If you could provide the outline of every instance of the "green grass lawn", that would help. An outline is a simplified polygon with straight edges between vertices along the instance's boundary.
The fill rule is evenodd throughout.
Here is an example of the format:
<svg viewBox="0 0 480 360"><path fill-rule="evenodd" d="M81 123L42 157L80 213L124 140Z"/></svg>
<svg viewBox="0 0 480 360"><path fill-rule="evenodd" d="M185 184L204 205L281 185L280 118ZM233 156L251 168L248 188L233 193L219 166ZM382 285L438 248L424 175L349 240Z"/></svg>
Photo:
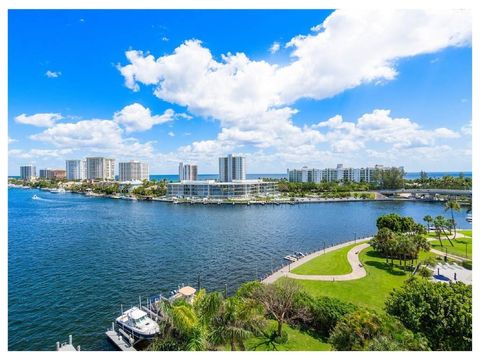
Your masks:
<svg viewBox="0 0 480 360"><path fill-rule="evenodd" d="M324 341L315 337L314 337L307 333L291 327L287 324L284 324L283 329L288 335L288 341L284 344L275 344L276 350L281 351L327 351L331 350L331 345ZM266 340L260 337L259 337L252 337L247 339L245 343L246 349L252 351L252 350L259 351L275 350L273 347L266 344L258 345ZM276 327L276 322L272 320L268 320L268 328L269 332L273 331ZM224 349L218 349L221 350L230 350L230 346L226 345Z"/></svg>
<svg viewBox="0 0 480 360"><path fill-rule="evenodd" d="M291 272L295 274L308 275L339 275L351 273L352 268L347 259L347 254L350 249L358 245L358 243L341 249L323 254L292 270Z"/></svg>
<svg viewBox="0 0 480 360"><path fill-rule="evenodd" d="M325 281L295 280L303 285L306 291L315 296L329 296L338 298L342 300L351 302L357 305L374 309L383 312L384 303L392 289L400 287L403 283L410 275L411 271L404 271L396 265L392 270L386 263L384 259L370 247L360 252L360 258L366 270L367 274L365 278L349 281ZM423 252L420 257L421 259L429 255Z"/></svg>
<svg viewBox="0 0 480 360"><path fill-rule="evenodd" d="M468 259L472 259L472 237L463 237L453 240L452 242L454 246L452 246L448 240L442 240L443 246L441 245L439 240L435 240L430 242L432 248L443 252L447 251L448 254L456 255L462 257L467 257Z"/></svg>
<svg viewBox="0 0 480 360"><path fill-rule="evenodd" d="M458 232L463 233L461 234L465 235L469 237L472 237L472 230L459 230Z"/></svg>

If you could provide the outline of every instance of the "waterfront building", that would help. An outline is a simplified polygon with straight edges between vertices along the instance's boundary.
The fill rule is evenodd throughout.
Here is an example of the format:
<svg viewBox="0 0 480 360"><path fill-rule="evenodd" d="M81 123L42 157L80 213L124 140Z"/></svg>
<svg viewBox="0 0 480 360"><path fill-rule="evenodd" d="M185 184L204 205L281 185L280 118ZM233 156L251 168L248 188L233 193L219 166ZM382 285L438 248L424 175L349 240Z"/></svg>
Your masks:
<svg viewBox="0 0 480 360"><path fill-rule="evenodd" d="M194 181L198 179L198 170L197 165L189 164L185 164L181 161L179 164L179 180L181 181L186 180L190 180Z"/></svg>
<svg viewBox="0 0 480 360"><path fill-rule="evenodd" d="M24 180L30 180L36 177L36 166L32 165L23 165L25 166L20 166L20 177Z"/></svg>
<svg viewBox="0 0 480 360"><path fill-rule="evenodd" d="M60 169L52 169L46 168L48 169L40 169L39 172L39 177L45 179L54 180L58 180L65 179L66 177L66 170Z"/></svg>
<svg viewBox="0 0 480 360"><path fill-rule="evenodd" d="M235 180L246 180L246 162L244 157L236 156L230 154L226 157L219 157L219 182L231 182Z"/></svg>
<svg viewBox="0 0 480 360"><path fill-rule="evenodd" d="M87 179L92 180L98 179L105 180L113 180L115 177L114 169L115 167L115 160L110 158L98 157L86 157L86 174Z"/></svg>
<svg viewBox="0 0 480 360"><path fill-rule="evenodd" d="M86 173L86 160L66 160L66 176L67 180L83 180L87 178Z"/></svg>
<svg viewBox="0 0 480 360"><path fill-rule="evenodd" d="M321 180L322 174L322 170L314 168L310 169L305 166L301 169L293 169L291 170L287 169L288 177L289 181L292 182L320 182Z"/></svg>
<svg viewBox="0 0 480 360"><path fill-rule="evenodd" d="M331 168L319 169L304 167L301 169L287 169L288 179L291 182L313 182L318 183L323 181L330 182L373 182L375 179L375 172L381 170L386 170L392 168L387 168L382 165L375 165L375 167L357 168L345 168L342 164L338 164L336 168ZM403 166L398 168L403 170Z"/></svg>
<svg viewBox="0 0 480 360"><path fill-rule="evenodd" d="M132 160L128 162L119 162L119 181L123 182L126 181L138 181L149 180L149 167L147 163Z"/></svg>
<svg viewBox="0 0 480 360"><path fill-rule="evenodd" d="M268 197L277 195L277 187L275 182L268 182L260 180L234 180L230 182L218 182L214 180L193 181L185 180L180 182L167 184L167 196L179 198L196 198L225 199L229 198L234 199L245 199L257 197Z"/></svg>

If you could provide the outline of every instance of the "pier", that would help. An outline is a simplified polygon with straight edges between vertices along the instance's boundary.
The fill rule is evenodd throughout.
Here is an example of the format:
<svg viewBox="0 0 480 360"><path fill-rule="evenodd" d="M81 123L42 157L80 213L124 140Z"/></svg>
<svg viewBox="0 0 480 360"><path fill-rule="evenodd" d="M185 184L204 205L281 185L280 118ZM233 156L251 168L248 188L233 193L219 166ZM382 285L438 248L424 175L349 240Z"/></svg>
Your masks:
<svg viewBox="0 0 480 360"><path fill-rule="evenodd" d="M67 342L62 343L58 342L56 344L56 350L59 351L80 351L80 344L76 349L73 345L73 340L72 335L69 335L69 341Z"/></svg>
<svg viewBox="0 0 480 360"><path fill-rule="evenodd" d="M112 328L106 331L106 333L105 333L110 340L119 350L124 351L136 351L136 350L133 346L134 339L126 333L121 329L115 330L115 327L113 322L112 324ZM125 340L128 339L128 342Z"/></svg>

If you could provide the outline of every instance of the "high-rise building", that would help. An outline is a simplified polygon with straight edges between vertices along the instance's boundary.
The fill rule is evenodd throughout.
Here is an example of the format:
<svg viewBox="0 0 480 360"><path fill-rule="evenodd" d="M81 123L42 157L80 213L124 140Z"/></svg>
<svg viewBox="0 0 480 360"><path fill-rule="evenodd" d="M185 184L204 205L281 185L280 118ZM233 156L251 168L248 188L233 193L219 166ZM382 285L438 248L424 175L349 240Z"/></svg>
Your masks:
<svg viewBox="0 0 480 360"><path fill-rule="evenodd" d="M66 176L67 180L82 180L86 179L86 161L84 160L66 160Z"/></svg>
<svg viewBox="0 0 480 360"><path fill-rule="evenodd" d="M22 179L27 180L31 180L31 179L36 177L36 166L32 165L23 165L25 166L20 166L20 175Z"/></svg>
<svg viewBox="0 0 480 360"><path fill-rule="evenodd" d="M40 169L39 172L39 177L42 178L52 180L58 180L65 179L66 177L66 170L60 169L50 169L46 168L48 169Z"/></svg>
<svg viewBox="0 0 480 360"><path fill-rule="evenodd" d="M342 164L338 164L336 168L317 169L304 167L301 169L287 169L288 178L290 182L313 182L318 183L322 181L333 182L375 182L374 176L376 171L381 170L386 170L392 168L387 168L381 165L375 165L375 167L357 168L345 168ZM403 170L403 166L398 168Z"/></svg>
<svg viewBox="0 0 480 360"><path fill-rule="evenodd" d="M86 157L86 171L87 179L92 180L98 179L105 180L113 180L115 177L114 166L115 168L115 160L113 159L101 157Z"/></svg>
<svg viewBox="0 0 480 360"><path fill-rule="evenodd" d="M246 162L244 157L236 156L230 154L226 157L219 157L219 182L231 182L234 180L246 180Z"/></svg>
<svg viewBox="0 0 480 360"><path fill-rule="evenodd" d="M185 164L181 161L179 164L179 179L180 181L189 180L194 181L198 180L198 170L197 165L189 164Z"/></svg>
<svg viewBox="0 0 480 360"><path fill-rule="evenodd" d="M140 181L149 179L149 168L147 163L132 160L128 162L119 162L119 181L131 181L140 180Z"/></svg>

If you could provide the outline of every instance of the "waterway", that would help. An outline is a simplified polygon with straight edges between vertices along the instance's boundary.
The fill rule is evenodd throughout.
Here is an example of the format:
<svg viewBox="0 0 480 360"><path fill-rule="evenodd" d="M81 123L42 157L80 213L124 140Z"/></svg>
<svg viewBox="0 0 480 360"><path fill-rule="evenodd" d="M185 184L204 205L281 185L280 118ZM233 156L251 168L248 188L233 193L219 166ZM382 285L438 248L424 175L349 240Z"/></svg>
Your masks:
<svg viewBox="0 0 480 360"><path fill-rule="evenodd" d="M181 283L196 285L199 275L202 286L210 290L227 290L230 294L242 283L264 275L283 263L282 257L294 251L309 252L336 243L370 235L375 232L375 220L380 215L393 212L414 217L418 222L426 215L447 215L439 203L397 201L324 203L317 204L248 206L234 205L177 205L159 202L129 201L88 197L78 194L55 194L43 191L9 188L8 193L9 236L8 243L9 350L54 350L56 341L66 340L71 333L74 337L74 343L81 345L83 350L113 350L103 333L120 311L120 303L125 307L137 304L139 295L145 296L174 289ZM471 228L463 212L456 215L459 228ZM32 195L37 195L41 199L33 200Z"/></svg>

